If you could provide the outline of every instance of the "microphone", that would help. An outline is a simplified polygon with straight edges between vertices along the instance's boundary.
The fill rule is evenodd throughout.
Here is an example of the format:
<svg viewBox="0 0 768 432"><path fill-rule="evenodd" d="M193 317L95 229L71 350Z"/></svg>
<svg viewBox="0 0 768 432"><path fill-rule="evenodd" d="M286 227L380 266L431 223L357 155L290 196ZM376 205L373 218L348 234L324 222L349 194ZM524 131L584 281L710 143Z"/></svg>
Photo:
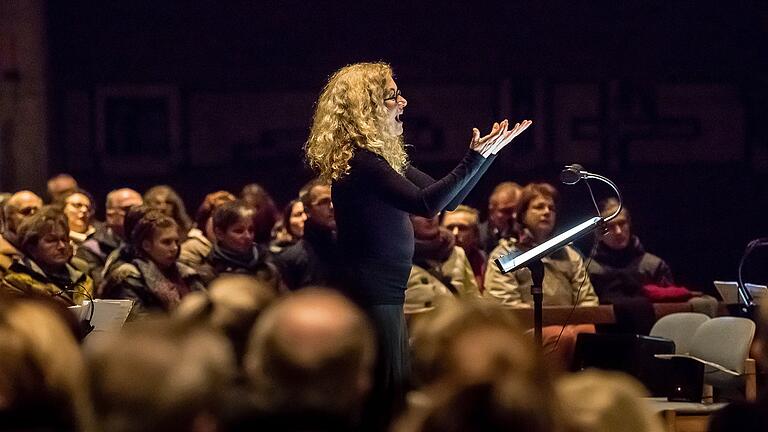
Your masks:
<svg viewBox="0 0 768 432"><path fill-rule="evenodd" d="M572 164L570 165L566 165L560 175L560 181L565 184L572 185L585 178L589 175L580 164Z"/></svg>

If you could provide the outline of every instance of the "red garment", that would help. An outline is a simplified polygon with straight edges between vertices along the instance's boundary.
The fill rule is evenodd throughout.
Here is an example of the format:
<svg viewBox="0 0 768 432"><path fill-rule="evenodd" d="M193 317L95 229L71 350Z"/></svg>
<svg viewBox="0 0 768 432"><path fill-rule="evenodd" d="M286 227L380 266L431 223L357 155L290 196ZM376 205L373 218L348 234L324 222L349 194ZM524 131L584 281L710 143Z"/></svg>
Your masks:
<svg viewBox="0 0 768 432"><path fill-rule="evenodd" d="M668 286L662 286L651 284L647 285L644 285L642 289L644 295L653 302L683 302L693 297L691 291L684 287L670 285Z"/></svg>

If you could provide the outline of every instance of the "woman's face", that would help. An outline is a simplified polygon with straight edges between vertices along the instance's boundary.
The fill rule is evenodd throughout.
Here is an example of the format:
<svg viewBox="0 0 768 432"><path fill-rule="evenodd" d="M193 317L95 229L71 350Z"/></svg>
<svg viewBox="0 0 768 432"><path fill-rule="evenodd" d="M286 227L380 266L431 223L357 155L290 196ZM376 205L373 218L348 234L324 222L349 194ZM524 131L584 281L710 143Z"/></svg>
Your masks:
<svg viewBox="0 0 768 432"><path fill-rule="evenodd" d="M226 249L239 253L246 253L252 250L255 234L255 228L252 213L240 216L237 221L224 230L215 230L217 240L218 244Z"/></svg>
<svg viewBox="0 0 768 432"><path fill-rule="evenodd" d="M91 203L89 199L86 195L79 193L75 193L66 198L65 201L64 212L68 220L69 226L71 230L79 233L83 233L87 231L90 225L91 207Z"/></svg>
<svg viewBox="0 0 768 432"><path fill-rule="evenodd" d="M307 218L306 214L304 211L304 207L302 202L298 202L293 205L289 219L290 227L289 231L295 236L299 238L303 236L304 228L304 224Z"/></svg>
<svg viewBox="0 0 768 432"><path fill-rule="evenodd" d="M173 202L169 200L168 194L163 193L159 193L147 201L147 205L152 208L158 210L167 216L173 217L174 207Z"/></svg>
<svg viewBox="0 0 768 432"><path fill-rule="evenodd" d="M178 227L174 226L159 229L151 239L147 239L142 242L142 248L147 255L156 265L162 269L166 269L172 266L177 260L179 252L179 236Z"/></svg>
<svg viewBox="0 0 768 432"><path fill-rule="evenodd" d="M388 112L388 123L395 135L402 135L403 131L403 125L400 117L403 113L404 109L407 105L407 100L399 94L399 90L391 75L388 79L385 90L385 98L384 102Z"/></svg>
<svg viewBox="0 0 768 432"><path fill-rule="evenodd" d="M536 241L539 242L546 240L553 230L556 220L556 211L554 202L551 198L539 195L531 201L526 212L524 220L524 224L531 232L534 236Z"/></svg>
<svg viewBox="0 0 768 432"><path fill-rule="evenodd" d="M53 231L41 237L38 242L30 253L34 261L45 268L59 268L65 265L70 259L72 255L72 248L69 239L69 233L64 231L63 227L56 227Z"/></svg>

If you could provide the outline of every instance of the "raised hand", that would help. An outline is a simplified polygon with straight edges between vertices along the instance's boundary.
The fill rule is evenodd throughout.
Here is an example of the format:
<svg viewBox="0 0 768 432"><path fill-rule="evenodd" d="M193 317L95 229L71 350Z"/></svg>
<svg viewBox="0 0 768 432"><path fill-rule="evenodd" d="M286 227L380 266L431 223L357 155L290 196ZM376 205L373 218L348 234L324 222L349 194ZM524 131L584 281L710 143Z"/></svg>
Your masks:
<svg viewBox="0 0 768 432"><path fill-rule="evenodd" d="M516 124L512 130L508 129L508 120L504 120L500 123L494 123L490 132L482 138L478 129L473 127L473 136L470 144L470 148L480 153L485 157L495 154L531 125L533 121L525 120Z"/></svg>

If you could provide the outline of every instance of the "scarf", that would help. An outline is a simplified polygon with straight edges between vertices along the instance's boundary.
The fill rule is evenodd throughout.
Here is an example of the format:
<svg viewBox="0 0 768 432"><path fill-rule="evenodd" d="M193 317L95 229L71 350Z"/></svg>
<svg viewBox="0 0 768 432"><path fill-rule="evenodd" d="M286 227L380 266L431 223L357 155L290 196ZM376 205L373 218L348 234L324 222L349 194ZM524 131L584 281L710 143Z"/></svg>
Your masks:
<svg viewBox="0 0 768 432"><path fill-rule="evenodd" d="M152 260L135 259L132 263L136 266L143 277L147 290L157 297L163 305L166 310L170 310L174 308L181 302L181 298L190 292L190 288L179 273L178 268L175 264L165 274Z"/></svg>
<svg viewBox="0 0 768 432"><path fill-rule="evenodd" d="M218 244L214 244L212 251L212 260L216 268L221 272L235 272L240 268L252 273L256 271L262 263L261 256L258 247L255 243L252 248L248 253L242 254L223 248Z"/></svg>

